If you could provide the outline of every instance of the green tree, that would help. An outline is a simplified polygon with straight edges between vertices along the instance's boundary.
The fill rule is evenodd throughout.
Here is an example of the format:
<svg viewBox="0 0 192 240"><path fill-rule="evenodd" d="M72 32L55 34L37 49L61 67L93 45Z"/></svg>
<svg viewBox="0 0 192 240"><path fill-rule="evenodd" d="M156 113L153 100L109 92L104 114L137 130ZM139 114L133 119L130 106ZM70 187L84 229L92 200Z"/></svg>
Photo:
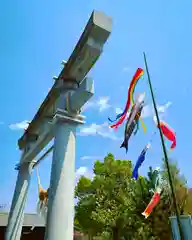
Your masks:
<svg viewBox="0 0 192 240"><path fill-rule="evenodd" d="M188 188L190 189L187 189L187 195L186 204L184 210L185 214L187 214L192 215L192 189Z"/></svg>
<svg viewBox="0 0 192 240"><path fill-rule="evenodd" d="M76 208L76 219L77 217L80 223L81 221L80 217L82 212L86 213L86 221L85 218L81 224L85 224L86 227L93 226L93 228L90 227L90 231L95 235L98 233L101 233L105 231L111 234L111 238L118 240L120 239L122 235L123 229L129 225L132 226L131 222L132 222L131 214L134 207L133 196L133 191L135 183L131 178L132 170L131 161L127 161L115 160L113 154L109 154L105 157L104 162L96 161L93 170L95 175L93 180L91 181L83 177L80 179L78 184L76 188L76 197L78 197L79 201ZM82 209L86 205L87 210Z"/></svg>
<svg viewBox="0 0 192 240"><path fill-rule="evenodd" d="M182 175L178 166L177 162L170 159L170 170L173 183L173 185L176 197L179 213L182 215L187 213L186 204L187 204L188 192L187 182L183 174ZM165 181L165 188L167 191L169 196L171 208L171 215L175 214L175 211L173 205L173 200L170 188L167 170L167 169L164 163L163 168L163 170L162 175Z"/></svg>
<svg viewBox="0 0 192 240"><path fill-rule="evenodd" d="M84 234L87 234L90 238L90 239L94 236L99 232L102 232L102 225L95 221L92 217L92 213L95 209L96 205L96 201L93 189L92 188L92 184L91 180L83 176L79 179L79 181L75 190L75 195L77 199L78 197L78 202L75 208L75 220L78 224L78 226Z"/></svg>

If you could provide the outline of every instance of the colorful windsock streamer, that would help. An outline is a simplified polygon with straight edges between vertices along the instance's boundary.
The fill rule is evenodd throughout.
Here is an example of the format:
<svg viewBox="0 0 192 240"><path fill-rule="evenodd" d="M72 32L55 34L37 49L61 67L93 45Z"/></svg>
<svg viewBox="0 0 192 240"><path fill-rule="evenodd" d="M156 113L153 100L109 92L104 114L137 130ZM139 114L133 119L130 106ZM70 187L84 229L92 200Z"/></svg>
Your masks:
<svg viewBox="0 0 192 240"><path fill-rule="evenodd" d="M110 118L107 119L111 122L115 122L116 121L118 122L110 126L112 128L113 128L117 129L120 124L122 124L122 123L126 117L128 111L130 107L131 103L134 104L133 94L134 94L136 83L137 85L138 80L142 77L144 73L143 69L139 68L138 68L134 76L133 77L131 82L130 85L128 92L128 96L127 101L125 108L123 112L117 115L115 120L111 120Z"/></svg>
<svg viewBox="0 0 192 240"><path fill-rule="evenodd" d="M160 199L160 194L161 190L159 188L154 194L150 202L145 210L142 214L144 216L146 217L144 218L148 218L148 217L152 212L155 206L159 203Z"/></svg>
<svg viewBox="0 0 192 240"><path fill-rule="evenodd" d="M139 177L138 171L143 162L144 162L146 153L147 151L150 147L151 146L149 142L142 151L137 161L132 174L132 178L136 180L138 179L138 175Z"/></svg>
<svg viewBox="0 0 192 240"><path fill-rule="evenodd" d="M176 146L176 134L172 128L165 122L161 120L160 121L160 127L163 134L168 140L172 142L170 149L173 150ZM158 121L154 118L156 125L158 125L157 122Z"/></svg>
<svg viewBox="0 0 192 240"><path fill-rule="evenodd" d="M144 104L145 93L141 94L140 94L136 100L136 103L133 105L125 126L124 136L124 140L121 145L120 148L125 148L127 154L128 148L128 142L132 134L132 133L136 134L137 130L137 128L136 127L136 131L134 131L136 126L138 126L138 122L143 108Z"/></svg>

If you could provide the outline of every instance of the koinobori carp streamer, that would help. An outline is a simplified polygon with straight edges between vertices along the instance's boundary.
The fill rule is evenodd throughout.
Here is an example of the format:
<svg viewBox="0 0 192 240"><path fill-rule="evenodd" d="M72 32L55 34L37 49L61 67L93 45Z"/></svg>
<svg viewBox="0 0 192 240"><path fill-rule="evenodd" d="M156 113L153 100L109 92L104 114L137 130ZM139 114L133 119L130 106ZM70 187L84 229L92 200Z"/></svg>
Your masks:
<svg viewBox="0 0 192 240"><path fill-rule="evenodd" d="M151 145L149 142L142 151L138 158L138 159L135 166L132 174L132 178L136 180L138 179L138 171L140 167L145 160L145 156L148 149L149 149Z"/></svg>
<svg viewBox="0 0 192 240"><path fill-rule="evenodd" d="M160 124L159 126L163 134L168 140L172 142L170 149L173 150L176 146L176 134L174 130L165 122L161 120L160 119ZM158 127L157 119L155 118L154 117L154 121L157 127Z"/></svg>
<svg viewBox="0 0 192 240"><path fill-rule="evenodd" d="M150 202L147 207L142 214L144 216L146 217L144 218L148 218L148 217L152 212L155 206L159 203L160 199L160 197L161 189L157 189L157 190L154 194Z"/></svg>
<svg viewBox="0 0 192 240"><path fill-rule="evenodd" d="M110 118L107 119L111 122L115 122L116 121L118 122L110 126L112 128L113 128L117 129L119 125L123 123L123 122L126 117L128 111L130 107L131 103L134 104L134 100L133 97L136 85L139 79L143 76L144 72L144 70L140 68L138 68L134 76L133 77L129 87L127 100L125 108L123 112L117 115L115 120L111 120Z"/></svg>
<svg viewBox="0 0 192 240"><path fill-rule="evenodd" d="M136 126L138 126L138 122L141 115L142 110L144 105L144 101L145 93L144 94L140 94L137 99L135 104L134 104L132 108L126 124L124 134L124 140L120 147L120 148L124 147L126 150L126 154L128 150L128 142ZM137 131L138 129L138 127L134 133L135 135Z"/></svg>

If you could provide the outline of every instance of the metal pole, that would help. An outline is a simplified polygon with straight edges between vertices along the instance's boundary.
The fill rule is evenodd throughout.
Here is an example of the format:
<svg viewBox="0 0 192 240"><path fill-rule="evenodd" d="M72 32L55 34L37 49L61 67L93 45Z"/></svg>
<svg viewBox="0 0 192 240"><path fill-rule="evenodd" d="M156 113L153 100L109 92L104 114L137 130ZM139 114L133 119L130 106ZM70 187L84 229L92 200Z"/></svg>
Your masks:
<svg viewBox="0 0 192 240"><path fill-rule="evenodd" d="M77 123L63 123L60 121L56 122L55 136L52 165L48 205L48 210L46 227L45 240L73 240L73 235L74 205L74 190L75 168L75 157L76 131Z"/></svg>
<svg viewBox="0 0 192 240"><path fill-rule="evenodd" d="M14 194L10 211L8 219L8 223L6 233L5 240L20 240L21 236L23 220L24 220L24 210L27 197L28 190L30 182L32 171L32 165L34 164L24 163L26 164L22 164L19 170L16 185Z"/></svg>
<svg viewBox="0 0 192 240"><path fill-rule="evenodd" d="M184 240L184 237L182 229L181 224L179 213L177 205L177 202L176 197L172 180L171 171L170 172L169 162L168 158L165 144L163 134L160 127L159 130L161 141L162 146L164 154L165 161L168 173L168 177L172 194L173 200L173 202L177 219L178 226L181 240ZM154 95L152 85L148 68L147 61L145 53L143 53L144 55L144 60L147 74L148 78L148 81L152 98L154 108L158 126L160 125L160 121L157 109Z"/></svg>

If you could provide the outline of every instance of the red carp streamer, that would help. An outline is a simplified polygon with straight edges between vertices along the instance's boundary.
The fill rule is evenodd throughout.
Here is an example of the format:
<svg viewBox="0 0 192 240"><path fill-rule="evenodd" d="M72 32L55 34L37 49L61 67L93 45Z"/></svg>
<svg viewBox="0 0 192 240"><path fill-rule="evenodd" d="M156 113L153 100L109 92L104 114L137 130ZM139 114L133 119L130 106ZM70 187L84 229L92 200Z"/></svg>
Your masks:
<svg viewBox="0 0 192 240"><path fill-rule="evenodd" d="M119 125L123 123L123 122L126 117L128 111L130 107L131 101L133 104L133 95L135 88L136 85L138 81L144 73L144 70L140 68L138 68L134 76L133 77L131 82L130 85L128 92L128 96L126 106L123 112L122 113L117 115L115 120L114 121L115 121L118 120L117 123L114 124L109 127L113 128L117 129ZM114 122L109 118L108 118L110 122Z"/></svg>
<svg viewBox="0 0 192 240"><path fill-rule="evenodd" d="M163 134L168 140L172 142L172 144L170 148L172 151L176 146L176 134L172 128L165 122L161 120L160 121L160 127ZM154 118L156 124L157 126L157 120Z"/></svg>
<svg viewBox="0 0 192 240"><path fill-rule="evenodd" d="M159 203L160 199L160 189L156 191L153 196L150 202L145 210L142 214L144 216L146 217L144 218L148 218L148 217L151 213L155 206Z"/></svg>

